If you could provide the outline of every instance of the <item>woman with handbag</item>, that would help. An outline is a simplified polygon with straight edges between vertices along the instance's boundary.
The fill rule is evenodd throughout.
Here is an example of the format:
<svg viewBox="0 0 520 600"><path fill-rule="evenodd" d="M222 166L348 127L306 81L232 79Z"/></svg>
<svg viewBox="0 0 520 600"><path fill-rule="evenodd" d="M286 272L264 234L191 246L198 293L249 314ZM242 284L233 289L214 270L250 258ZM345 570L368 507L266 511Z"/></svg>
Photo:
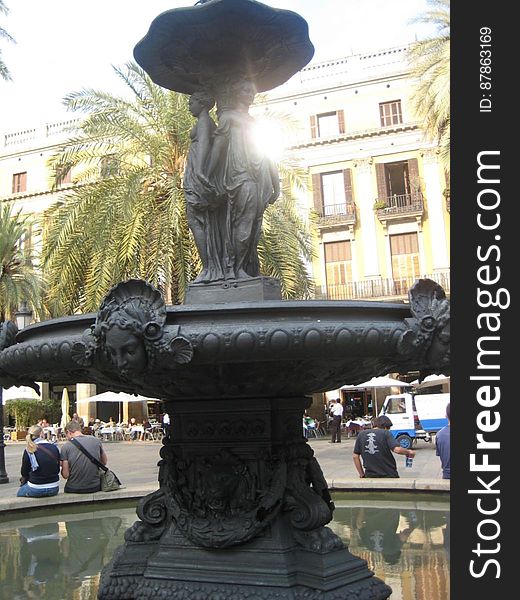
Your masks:
<svg viewBox="0 0 520 600"><path fill-rule="evenodd" d="M87 455L91 456L99 463L106 466L108 459L100 439L90 435L82 435L81 426L77 421L71 421L65 427L67 441L61 449L62 467L61 471L63 478L67 480L64 490L65 493L94 493L101 490L101 484L99 468Z"/></svg>
<svg viewBox="0 0 520 600"><path fill-rule="evenodd" d="M26 438L26 447L22 459L20 486L17 492L17 497L44 497L57 495L59 491L60 453L56 446L43 438L43 429L38 424L29 428Z"/></svg>

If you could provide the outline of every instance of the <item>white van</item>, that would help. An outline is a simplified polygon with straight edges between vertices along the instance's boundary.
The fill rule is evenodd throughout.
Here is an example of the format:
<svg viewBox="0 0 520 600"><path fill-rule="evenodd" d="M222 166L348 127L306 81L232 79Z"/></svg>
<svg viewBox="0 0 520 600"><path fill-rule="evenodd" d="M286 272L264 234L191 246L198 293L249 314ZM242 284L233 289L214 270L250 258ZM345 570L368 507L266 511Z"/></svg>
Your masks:
<svg viewBox="0 0 520 600"><path fill-rule="evenodd" d="M421 439L431 442L432 436L449 423L446 417L446 408L450 400L450 393L422 394L405 394L387 396L379 414L388 416L392 422L391 432L403 448L410 448L414 440Z"/></svg>

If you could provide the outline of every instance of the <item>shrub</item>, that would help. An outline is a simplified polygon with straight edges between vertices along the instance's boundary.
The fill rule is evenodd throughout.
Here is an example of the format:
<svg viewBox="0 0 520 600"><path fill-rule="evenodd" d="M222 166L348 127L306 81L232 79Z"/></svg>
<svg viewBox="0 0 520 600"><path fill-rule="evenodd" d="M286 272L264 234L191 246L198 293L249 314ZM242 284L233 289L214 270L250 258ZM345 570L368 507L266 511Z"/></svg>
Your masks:
<svg viewBox="0 0 520 600"><path fill-rule="evenodd" d="M15 418L15 427L17 431L22 431L34 424L40 419L44 417L48 418L50 422L56 421L56 402L52 400L44 401L37 399L18 398L7 400L5 405L6 413Z"/></svg>

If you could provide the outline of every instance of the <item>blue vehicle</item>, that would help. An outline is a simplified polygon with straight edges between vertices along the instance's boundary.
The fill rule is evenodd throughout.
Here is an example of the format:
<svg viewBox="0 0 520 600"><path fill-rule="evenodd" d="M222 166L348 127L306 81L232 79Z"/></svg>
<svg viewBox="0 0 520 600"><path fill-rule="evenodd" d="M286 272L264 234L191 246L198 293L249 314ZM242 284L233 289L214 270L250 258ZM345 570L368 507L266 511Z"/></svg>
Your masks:
<svg viewBox="0 0 520 600"><path fill-rule="evenodd" d="M423 439L428 442L432 442L432 436L449 423L446 417L446 407L450 400L450 393L414 394L405 393L403 394L387 396L379 414L388 416L392 422L391 432L403 448L410 448L416 439Z"/></svg>

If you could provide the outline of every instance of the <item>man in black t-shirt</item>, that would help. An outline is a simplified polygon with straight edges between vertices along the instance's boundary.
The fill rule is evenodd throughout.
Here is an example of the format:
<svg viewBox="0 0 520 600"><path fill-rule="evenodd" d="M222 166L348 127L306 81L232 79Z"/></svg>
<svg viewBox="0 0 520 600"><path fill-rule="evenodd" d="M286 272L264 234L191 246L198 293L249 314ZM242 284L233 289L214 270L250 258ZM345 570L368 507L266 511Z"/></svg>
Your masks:
<svg viewBox="0 0 520 600"><path fill-rule="evenodd" d="M392 452L398 454L407 456L411 458L415 457L415 451L403 448L399 445L389 430L393 424L387 416L380 416L372 420L372 429L362 430L357 437L353 452L353 460L360 478L369 477L383 478L387 477L398 478L399 476L397 469L396 462Z"/></svg>

